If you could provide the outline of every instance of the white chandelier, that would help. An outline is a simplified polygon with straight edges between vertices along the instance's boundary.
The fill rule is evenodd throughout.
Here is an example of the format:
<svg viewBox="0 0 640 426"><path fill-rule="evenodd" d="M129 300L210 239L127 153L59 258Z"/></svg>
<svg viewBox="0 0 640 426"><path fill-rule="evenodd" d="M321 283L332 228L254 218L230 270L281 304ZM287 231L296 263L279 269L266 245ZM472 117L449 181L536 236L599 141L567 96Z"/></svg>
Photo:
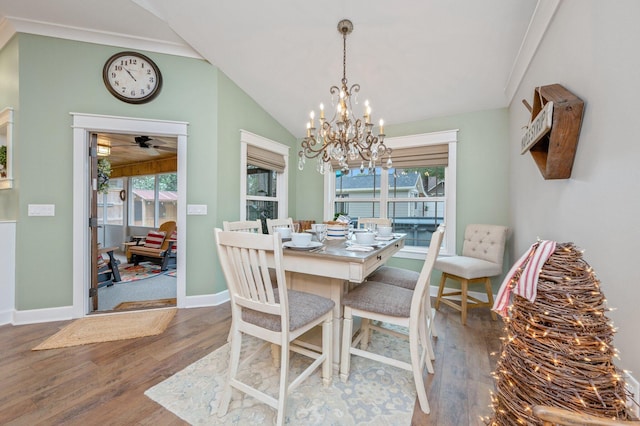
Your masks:
<svg viewBox="0 0 640 426"><path fill-rule="evenodd" d="M299 152L298 169L303 170L307 158L317 158L316 170L322 174L332 170L332 162L338 164L341 169L346 171L355 164L360 163L360 169L368 168L373 169L378 161L382 162L386 156L385 167L392 168L391 151L384 143L384 120L379 120L379 132L376 137L372 132L374 126L371 121L371 108L367 100L364 104L364 110L360 118L354 112L352 103L358 105L357 95L360 90L359 83L348 87L346 75L346 38L353 30L353 25L350 20L344 19L339 22L337 28L343 37L343 76L340 87L332 86L330 90L334 116L329 120L325 119L324 105L320 103L319 128L315 128L315 112L311 111L307 125L307 134L301 143L302 148Z"/></svg>

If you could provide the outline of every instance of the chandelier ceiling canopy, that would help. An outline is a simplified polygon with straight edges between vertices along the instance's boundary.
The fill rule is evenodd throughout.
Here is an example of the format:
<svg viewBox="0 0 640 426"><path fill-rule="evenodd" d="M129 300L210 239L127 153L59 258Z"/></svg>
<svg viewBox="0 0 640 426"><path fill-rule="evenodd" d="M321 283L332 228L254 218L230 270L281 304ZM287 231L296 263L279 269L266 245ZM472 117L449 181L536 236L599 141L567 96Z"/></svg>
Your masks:
<svg viewBox="0 0 640 426"><path fill-rule="evenodd" d="M378 161L388 168L392 167L391 150L384 143L384 123L382 118L379 122L378 135L373 134L374 125L371 120L371 108L368 100L365 101L360 114L354 111L354 105L358 105L359 84L354 84L349 87L346 75L346 43L347 35L353 31L353 23L347 19L339 21L337 28L343 39L343 75L340 85L335 85L330 88L332 110L328 113L333 115L329 120L326 119L324 105L320 104L318 125L316 129L315 111L311 111L307 125L307 133L301 144L301 148L299 152L298 169L303 170L307 158L312 159L318 159L316 169L322 174L333 169L333 165L337 164L340 169L347 170L351 167L359 165L362 171L366 167L370 169L375 168Z"/></svg>

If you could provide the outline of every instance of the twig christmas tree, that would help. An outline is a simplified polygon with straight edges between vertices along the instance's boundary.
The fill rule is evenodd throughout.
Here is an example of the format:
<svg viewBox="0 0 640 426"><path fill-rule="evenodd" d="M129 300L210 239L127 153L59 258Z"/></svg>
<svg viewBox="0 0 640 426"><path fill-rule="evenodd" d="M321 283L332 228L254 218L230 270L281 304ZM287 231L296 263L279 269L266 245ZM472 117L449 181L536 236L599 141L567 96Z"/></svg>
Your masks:
<svg viewBox="0 0 640 426"><path fill-rule="evenodd" d="M606 418L628 420L625 387L621 371L617 369L613 362L616 351L612 344L614 330L606 314L606 300L600 289L600 283L595 274L572 243L557 244L540 270L533 302L519 295L514 295L506 320L506 335L503 339L502 350L494 375L497 393L492 396L494 415L487 422L492 425L542 425L532 414L533 405L548 405ZM525 267L528 257L506 284L513 288L527 271Z"/></svg>

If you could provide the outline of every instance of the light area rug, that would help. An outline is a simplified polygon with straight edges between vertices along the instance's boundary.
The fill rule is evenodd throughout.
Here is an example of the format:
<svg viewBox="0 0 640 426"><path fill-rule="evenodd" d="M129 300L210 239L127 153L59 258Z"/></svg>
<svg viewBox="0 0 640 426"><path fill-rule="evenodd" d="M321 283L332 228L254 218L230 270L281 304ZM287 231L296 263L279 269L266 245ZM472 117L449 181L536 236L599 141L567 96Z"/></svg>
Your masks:
<svg viewBox="0 0 640 426"><path fill-rule="evenodd" d="M99 316L91 316L75 320L32 350L40 350L60 348L95 343L129 339L162 334L176 313L175 308L137 312L121 313Z"/></svg>
<svg viewBox="0 0 640 426"><path fill-rule="evenodd" d="M342 383L338 376L334 374L332 386L323 387L319 369L299 385L289 397L285 422L289 425L381 425L410 425L416 398L415 388L411 372L359 357L352 356L351 373L347 383ZM229 356L229 343L144 392L147 396L192 425L275 425L276 410L234 389L228 413L223 417L217 417L220 396L226 379ZM240 378L277 398L279 369L274 367L269 350L265 350L252 361L251 365L240 369L244 373ZM409 362L408 342L375 332L369 349ZM292 354L289 381L293 380L309 363L308 357ZM243 352L259 347L261 341L246 336L243 340Z"/></svg>

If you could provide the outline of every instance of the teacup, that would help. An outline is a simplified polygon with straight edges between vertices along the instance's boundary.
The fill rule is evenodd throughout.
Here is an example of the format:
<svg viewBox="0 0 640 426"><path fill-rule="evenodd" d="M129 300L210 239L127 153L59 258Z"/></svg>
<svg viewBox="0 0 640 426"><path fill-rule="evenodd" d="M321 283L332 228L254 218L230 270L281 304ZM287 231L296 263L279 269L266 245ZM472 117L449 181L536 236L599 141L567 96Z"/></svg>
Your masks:
<svg viewBox="0 0 640 426"><path fill-rule="evenodd" d="M292 233L291 236L291 241L294 246L299 247L306 247L310 245L312 235L309 233Z"/></svg>
<svg viewBox="0 0 640 426"><path fill-rule="evenodd" d="M361 232L355 234L356 242L359 244L366 245L370 245L374 243L375 241L375 234L371 232Z"/></svg>
<svg viewBox="0 0 640 426"><path fill-rule="evenodd" d="M291 230L292 229L287 226L277 226L279 227L275 227L275 232L281 233L280 234L282 239L287 239L291 238L291 234L292 234Z"/></svg>
<svg viewBox="0 0 640 426"><path fill-rule="evenodd" d="M378 228L377 228L379 236L383 237L387 237L392 235L392 227L390 226L378 226Z"/></svg>

